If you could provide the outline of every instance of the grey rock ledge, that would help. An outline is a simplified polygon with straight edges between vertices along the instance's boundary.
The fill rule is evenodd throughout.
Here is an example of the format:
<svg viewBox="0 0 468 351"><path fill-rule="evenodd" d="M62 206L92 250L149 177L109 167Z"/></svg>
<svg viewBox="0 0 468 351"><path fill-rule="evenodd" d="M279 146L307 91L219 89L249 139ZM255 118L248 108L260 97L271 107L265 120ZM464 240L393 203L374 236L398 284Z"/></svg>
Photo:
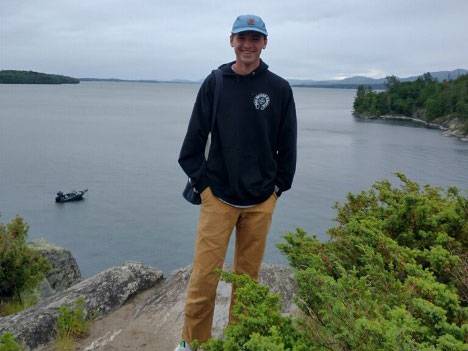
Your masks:
<svg viewBox="0 0 468 351"><path fill-rule="evenodd" d="M56 334L55 327L56 321L59 314L58 309L62 306L72 306L79 297L84 298L86 313L91 313L95 316L104 315L120 307L132 296L141 291L152 287L163 280L163 273L140 263L127 263L121 266L108 269L78 283L63 291L41 301L38 305L14 315L0 318L0 335L6 332L10 332L30 350L47 343L54 339Z"/></svg>
<svg viewBox="0 0 468 351"><path fill-rule="evenodd" d="M81 280L81 273L78 264L70 251L61 247L48 243L45 239L41 239L28 243L28 246L32 249L36 251L42 256L48 260L51 265L51 270L47 273L45 278L40 285L39 289L41 298L47 297L64 290L77 283Z"/></svg>

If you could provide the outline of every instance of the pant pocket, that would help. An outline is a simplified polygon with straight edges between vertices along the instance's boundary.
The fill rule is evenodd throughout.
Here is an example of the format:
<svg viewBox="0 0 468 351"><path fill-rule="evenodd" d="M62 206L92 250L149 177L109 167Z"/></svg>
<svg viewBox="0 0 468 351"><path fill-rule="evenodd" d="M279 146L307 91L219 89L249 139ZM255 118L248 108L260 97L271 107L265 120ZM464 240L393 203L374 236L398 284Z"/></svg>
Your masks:
<svg viewBox="0 0 468 351"><path fill-rule="evenodd" d="M206 187L200 194L201 201L204 202L206 199L208 194L206 194L210 191L209 187Z"/></svg>

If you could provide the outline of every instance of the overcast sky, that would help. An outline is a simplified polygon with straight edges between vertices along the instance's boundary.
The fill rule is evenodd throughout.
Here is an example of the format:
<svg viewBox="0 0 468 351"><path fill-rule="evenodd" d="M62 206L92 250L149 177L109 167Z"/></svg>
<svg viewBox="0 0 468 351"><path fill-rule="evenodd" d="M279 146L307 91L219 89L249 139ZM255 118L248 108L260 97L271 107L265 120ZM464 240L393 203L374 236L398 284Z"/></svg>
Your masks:
<svg viewBox="0 0 468 351"><path fill-rule="evenodd" d="M253 1L112 0L0 0L0 69L18 69L62 74L78 77L114 77L126 79L201 79L215 67L234 58L228 39L232 23L238 14L252 13L260 15L266 23L269 34L269 43L262 56L272 71L287 78L330 79L361 75L378 78L393 74L403 77L428 71L449 70L468 67L468 0L411 0L313 1L309 0Z"/></svg>

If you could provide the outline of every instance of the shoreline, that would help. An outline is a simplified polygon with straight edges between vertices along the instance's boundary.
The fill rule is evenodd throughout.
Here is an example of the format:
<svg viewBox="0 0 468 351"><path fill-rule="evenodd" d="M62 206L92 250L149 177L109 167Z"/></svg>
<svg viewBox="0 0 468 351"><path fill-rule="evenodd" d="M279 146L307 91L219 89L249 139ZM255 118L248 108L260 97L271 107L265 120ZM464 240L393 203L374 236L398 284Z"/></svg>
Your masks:
<svg viewBox="0 0 468 351"><path fill-rule="evenodd" d="M391 115L369 116L364 115L353 112L353 116L362 120L374 120L393 121L397 121L410 122L429 129L437 129L441 131L443 136L455 137L464 142L468 142L468 134L462 134L458 128L461 127L457 124L457 120L447 122L448 126L443 124L437 123L428 122L422 119L414 117L410 117L401 115Z"/></svg>

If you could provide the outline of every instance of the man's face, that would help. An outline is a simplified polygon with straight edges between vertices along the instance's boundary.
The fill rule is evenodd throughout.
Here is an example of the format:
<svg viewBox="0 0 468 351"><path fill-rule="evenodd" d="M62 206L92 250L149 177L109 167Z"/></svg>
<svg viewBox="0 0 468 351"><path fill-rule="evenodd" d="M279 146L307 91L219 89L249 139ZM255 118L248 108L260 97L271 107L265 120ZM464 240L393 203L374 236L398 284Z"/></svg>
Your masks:
<svg viewBox="0 0 468 351"><path fill-rule="evenodd" d="M266 46L267 42L267 38L261 34L257 32L251 32L243 32L231 35L230 40L231 45L234 49L236 57L236 61L244 64L249 65L258 62L261 52Z"/></svg>

